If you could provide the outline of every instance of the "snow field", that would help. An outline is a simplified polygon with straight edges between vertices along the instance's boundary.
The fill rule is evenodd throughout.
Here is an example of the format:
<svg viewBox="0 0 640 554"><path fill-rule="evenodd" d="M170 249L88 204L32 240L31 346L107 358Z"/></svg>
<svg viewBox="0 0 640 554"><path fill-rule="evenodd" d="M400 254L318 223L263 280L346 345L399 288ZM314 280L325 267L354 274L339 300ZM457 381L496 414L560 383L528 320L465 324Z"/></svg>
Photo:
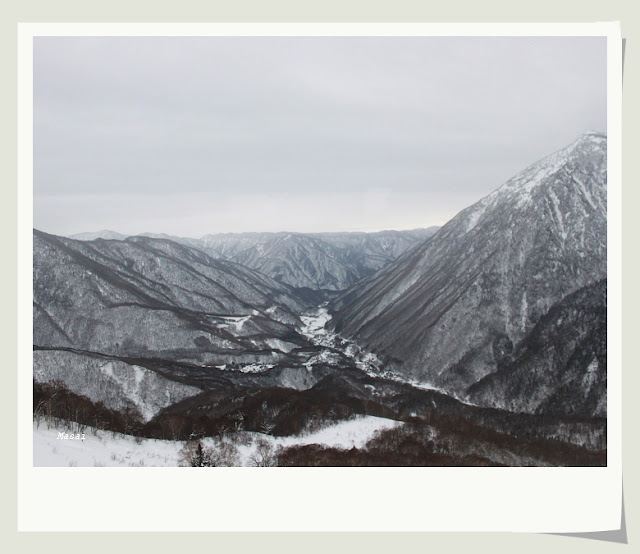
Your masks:
<svg viewBox="0 0 640 554"><path fill-rule="evenodd" d="M59 433L69 433L68 429L52 427L48 429L46 423L42 423L38 426L33 422L34 467L175 467L181 465L182 457L181 451L185 445L185 441L177 441L154 439L145 439L98 430L95 434L90 430L84 434L84 439L57 439ZM359 416L353 419L341 422L308 434L283 437L278 437L252 432L243 433L246 438L245 444L236 444L238 466L251 466L259 442L264 441L275 449L279 447L285 448L299 445L318 444L342 449L361 448L379 431L400 426L403 422L371 416ZM219 449L225 441L209 437L201 441L205 448Z"/></svg>

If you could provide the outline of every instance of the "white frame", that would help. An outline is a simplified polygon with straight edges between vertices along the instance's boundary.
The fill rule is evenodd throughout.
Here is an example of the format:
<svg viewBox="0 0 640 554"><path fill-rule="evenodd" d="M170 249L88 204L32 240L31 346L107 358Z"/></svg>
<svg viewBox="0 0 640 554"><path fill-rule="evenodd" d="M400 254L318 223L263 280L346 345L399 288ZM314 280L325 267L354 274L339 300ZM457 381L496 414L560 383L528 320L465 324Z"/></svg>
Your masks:
<svg viewBox="0 0 640 554"><path fill-rule="evenodd" d="M621 134L622 58L620 26L616 23L429 24L425 23L197 23L193 24L29 23L19 25L18 291L18 522L20 530L68 531L464 531L579 532L619 529L620 523L622 481L621 448ZM37 468L32 466L33 452L31 413L32 339L33 109L32 38L37 36L188 36L193 35L236 36L607 36L608 126L608 466L601 468L217 468L205 472L188 468Z"/></svg>

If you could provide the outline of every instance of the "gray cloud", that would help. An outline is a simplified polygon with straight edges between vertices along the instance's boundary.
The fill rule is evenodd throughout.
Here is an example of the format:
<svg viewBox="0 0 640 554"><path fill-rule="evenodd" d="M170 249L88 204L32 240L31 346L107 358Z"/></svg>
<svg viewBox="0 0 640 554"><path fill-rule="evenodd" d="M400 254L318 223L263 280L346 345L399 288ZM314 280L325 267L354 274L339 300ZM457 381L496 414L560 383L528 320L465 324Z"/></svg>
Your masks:
<svg viewBox="0 0 640 554"><path fill-rule="evenodd" d="M525 166L567 144L586 129L606 130L606 39L575 37L547 38L331 38L269 37L187 38L41 37L34 39L34 226L59 234L109 228L128 233L151 231L196 236L211 232L284 229L306 231L405 228L443 223L460 209L487 194Z"/></svg>

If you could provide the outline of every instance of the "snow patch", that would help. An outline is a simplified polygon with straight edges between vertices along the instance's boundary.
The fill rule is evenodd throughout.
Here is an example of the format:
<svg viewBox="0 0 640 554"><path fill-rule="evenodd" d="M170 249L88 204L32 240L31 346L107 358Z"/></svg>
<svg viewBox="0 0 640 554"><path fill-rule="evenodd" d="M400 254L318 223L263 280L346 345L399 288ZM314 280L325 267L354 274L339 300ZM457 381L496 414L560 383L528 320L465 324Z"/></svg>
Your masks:
<svg viewBox="0 0 640 554"><path fill-rule="evenodd" d="M127 375L119 375L114 371L113 362L108 362L100 366L100 370L117 384L123 391L128 399L132 401L140 411L146 421L152 419L156 412L148 403L141 393L141 385L150 370L137 366L131 366L131 372Z"/></svg>
<svg viewBox="0 0 640 554"><path fill-rule="evenodd" d="M591 388L595 383L597 376L599 368L599 364L597 358L594 358L589 365L582 379L582 389L584 390L585 396L589 393Z"/></svg>
<svg viewBox="0 0 640 554"><path fill-rule="evenodd" d="M299 345L279 339L266 339L262 342L270 348L278 350L282 352L288 353Z"/></svg>
<svg viewBox="0 0 640 554"><path fill-rule="evenodd" d="M233 327L236 332L241 332L246 322L251 319L251 314L246 316L221 316L222 323L219 324L220 327L227 328Z"/></svg>
<svg viewBox="0 0 640 554"><path fill-rule="evenodd" d="M487 202L481 199L474 207L474 211L469 213L466 218L465 223L465 233L468 233L475 228L477 224L486 211Z"/></svg>
<svg viewBox="0 0 640 554"><path fill-rule="evenodd" d="M584 198L593 210L597 210L594 200L592 196L588 191L585 185L579 178L572 174L572 181L576 184L582 193Z"/></svg>
<svg viewBox="0 0 640 554"><path fill-rule="evenodd" d="M525 290L522 296L520 311L521 313L521 330L523 333L526 331L526 327L528 310L527 295Z"/></svg>
<svg viewBox="0 0 640 554"><path fill-rule="evenodd" d="M555 193L552 189L549 189L549 197L551 201L552 208L554 212L556 221L561 235L564 241L566 241L568 234L565 227L563 218L562 213L559 206L559 201Z"/></svg>
<svg viewBox="0 0 640 554"><path fill-rule="evenodd" d="M353 419L341 422L309 434L286 437L271 437L275 445L286 447L299 445L316 444L328 447L345 449L356 448L363 448L366 444L377 432L398 427L404 423L394 420L372 416L359 416Z"/></svg>
<svg viewBox="0 0 640 554"><path fill-rule="evenodd" d="M241 366L235 367L230 367L226 364L215 366L218 369L224 371L238 371L242 373L263 373L272 369L275 367L275 364L268 364L252 363Z"/></svg>

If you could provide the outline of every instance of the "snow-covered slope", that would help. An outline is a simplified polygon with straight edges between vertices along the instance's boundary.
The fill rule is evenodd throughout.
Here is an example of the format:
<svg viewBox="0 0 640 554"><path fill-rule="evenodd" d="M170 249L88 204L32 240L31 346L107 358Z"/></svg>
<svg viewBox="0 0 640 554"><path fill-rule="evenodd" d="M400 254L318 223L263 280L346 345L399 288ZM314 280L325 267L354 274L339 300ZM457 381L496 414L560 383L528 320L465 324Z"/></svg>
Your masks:
<svg viewBox="0 0 640 554"><path fill-rule="evenodd" d="M143 439L101 431L84 433L84 439L58 439L58 433L71 433L72 431L59 426L48 428L44 421L38 425L34 424L34 466L75 466L79 467L106 466L156 466L173 467L184 465L184 458L181 452L185 445L182 441ZM349 420L337 423L311 433L285 437L275 437L258 433L244 433L245 442L237 446L236 466L253 466L253 460L259 441L267 444L273 449L312 444L316 444L342 449L361 448L379 431L403 425L398 421L371 416L360 416ZM222 445L218 439L206 438L201 441L205 448L220 449Z"/></svg>
<svg viewBox="0 0 640 554"><path fill-rule="evenodd" d="M273 350L273 345L306 344L296 330L302 325L296 314L306 307L287 286L232 262L212 259L202 252L167 240L133 237L123 241L100 240L89 242L76 241L34 231L34 346L53 348L68 348L111 355L186 361L200 364L217 362L216 353L224 352L226 361L229 354Z"/></svg>
<svg viewBox="0 0 640 554"><path fill-rule="evenodd" d="M39 382L50 383L61 383L76 394L84 396L96 403L101 402L108 408L117 411L121 411L126 408L132 408L141 415L144 421L148 421L164 408L201 392L200 388L168 379L161 374L148 369L121 361L95 355L55 350L35 350L34 355L34 379Z"/></svg>
<svg viewBox="0 0 640 554"><path fill-rule="evenodd" d="M505 349L510 350L531 331L540 318L556 303L577 289L606 277L606 136L589 132L566 148L527 168L493 193L460 213L429 240L348 291L331 304L332 327L377 354L386 366L406 376L459 393L486 375L495 371Z"/></svg>
<svg viewBox="0 0 640 554"><path fill-rule="evenodd" d="M177 441L150 439L136 439L132 436L116 434L100 430L93 432L87 429L84 434L84 439L67 438L58 438L59 433L75 436L75 427L73 430L62 426L48 426L44 421L37 425L34 421L33 432L33 466L38 467L139 467L144 466L175 467L179 465L180 451L185 444Z"/></svg>

